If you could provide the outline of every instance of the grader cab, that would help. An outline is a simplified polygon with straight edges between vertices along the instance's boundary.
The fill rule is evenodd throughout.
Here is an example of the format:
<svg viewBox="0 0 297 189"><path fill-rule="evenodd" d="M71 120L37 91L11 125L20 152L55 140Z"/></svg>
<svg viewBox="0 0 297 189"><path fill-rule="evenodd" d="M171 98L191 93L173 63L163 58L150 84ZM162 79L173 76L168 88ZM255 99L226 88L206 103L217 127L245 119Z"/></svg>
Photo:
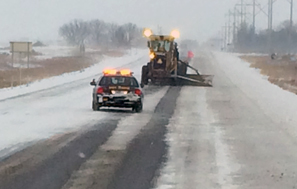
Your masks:
<svg viewBox="0 0 297 189"><path fill-rule="evenodd" d="M181 60L180 61L178 48L175 39L179 37L179 33L177 30L173 30L170 35L153 35L151 30L145 29L143 32L143 34L148 40L147 44L149 49L149 56L150 60L147 64L142 67L142 71L141 84L144 85L152 84L155 85L176 85L183 86L187 85L194 86L212 86L212 75L203 75L199 74L198 70L193 67L189 65L189 62ZM187 74L188 69L194 70L196 74Z"/></svg>

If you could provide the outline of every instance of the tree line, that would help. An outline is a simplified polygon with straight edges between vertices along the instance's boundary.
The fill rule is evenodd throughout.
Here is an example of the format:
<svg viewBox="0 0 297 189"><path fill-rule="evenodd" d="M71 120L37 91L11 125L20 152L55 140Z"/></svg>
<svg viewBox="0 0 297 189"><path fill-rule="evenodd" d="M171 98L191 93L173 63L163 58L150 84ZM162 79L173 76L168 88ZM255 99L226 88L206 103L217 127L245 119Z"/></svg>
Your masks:
<svg viewBox="0 0 297 189"><path fill-rule="evenodd" d="M136 24L130 23L125 24L121 25L114 23L108 23L98 19L95 20L88 21L78 20L74 20L61 26L59 30L59 34L64 38L69 45L85 46L86 45L98 46L103 48L122 48L142 46L146 44L142 36L142 29L137 26Z"/></svg>
<svg viewBox="0 0 297 189"><path fill-rule="evenodd" d="M249 52L268 53L272 52L285 53L297 53L297 25L293 25L292 30L290 26L290 21L287 20L281 23L276 29L271 31L263 30L257 33L254 32L253 27L245 23L241 25L237 33L236 38L234 45L235 51L242 52Z"/></svg>

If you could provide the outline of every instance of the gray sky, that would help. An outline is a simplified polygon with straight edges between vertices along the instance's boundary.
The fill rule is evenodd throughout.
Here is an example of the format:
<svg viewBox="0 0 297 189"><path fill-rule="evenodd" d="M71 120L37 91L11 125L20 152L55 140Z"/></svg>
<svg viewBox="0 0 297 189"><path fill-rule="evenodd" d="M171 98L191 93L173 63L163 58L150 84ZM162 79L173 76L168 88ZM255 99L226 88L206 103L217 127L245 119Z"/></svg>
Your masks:
<svg viewBox="0 0 297 189"><path fill-rule="evenodd" d="M27 38L31 40L55 40L58 36L58 30L60 26L74 19L81 19L85 20L96 19L101 19L108 22L115 22L120 24L128 22L131 22L143 27L152 27L155 31L158 25L162 26L163 32L170 32L170 30L176 28L180 30L182 37L189 38L194 38L202 41L217 33L226 20L225 14L228 10L233 8L235 3L239 3L241 0L0 0L0 42L7 42L10 40L23 40ZM289 17L289 5L286 0L278 0L275 4L275 16L274 25L276 25L281 21ZM263 13L258 15L257 29L267 27L267 21ZM266 5L268 0L258 0L263 6ZM252 0L245 0L245 2L252 2Z"/></svg>

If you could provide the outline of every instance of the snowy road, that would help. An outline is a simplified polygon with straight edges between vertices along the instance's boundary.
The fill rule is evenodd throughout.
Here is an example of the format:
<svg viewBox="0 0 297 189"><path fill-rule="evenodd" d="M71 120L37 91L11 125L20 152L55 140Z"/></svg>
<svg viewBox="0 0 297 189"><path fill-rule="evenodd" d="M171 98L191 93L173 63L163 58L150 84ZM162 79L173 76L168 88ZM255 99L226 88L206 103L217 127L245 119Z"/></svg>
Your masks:
<svg viewBox="0 0 297 189"><path fill-rule="evenodd" d="M168 153L168 160L161 170L161 175L157 180L155 188L162 189L175 188L179 189L186 188L224 188L229 189L238 188L242 189L255 188L263 189L295 188L297 184L296 173L297 169L296 158L296 130L297 123L295 113L297 108L291 105L297 103L297 96L272 85L254 70L249 68L247 64L230 55L221 53L205 54L201 58L200 70L204 73L214 73L215 77L213 89L183 88L177 101L177 107L168 127L168 133L166 139L170 147Z"/></svg>
<svg viewBox="0 0 297 189"><path fill-rule="evenodd" d="M215 74L213 88L190 87L147 87L143 114L134 114L118 111L91 112L89 103L90 99L88 83L91 77L59 87L58 91L54 88L19 98L1 101L0 111L2 116L1 120L7 120L6 125L15 125L4 130L1 144L11 144L10 136L20 136L23 141L52 137L44 142L38 143L0 163L0 188L8 188L53 189L57 188L70 189L100 188L121 189L125 188L134 189L174 189L218 188L222 189L276 188L295 188L297 184L296 144L297 118L294 114L297 110L297 96L272 85L256 71L233 55L221 53L200 52L193 65L199 68L200 72L206 74ZM139 70L146 57L135 64L128 65L139 76ZM23 129L22 125L31 125L30 129ZM28 105L35 108L26 109ZM55 101L58 97L62 101ZM30 136L28 140L23 137Z"/></svg>

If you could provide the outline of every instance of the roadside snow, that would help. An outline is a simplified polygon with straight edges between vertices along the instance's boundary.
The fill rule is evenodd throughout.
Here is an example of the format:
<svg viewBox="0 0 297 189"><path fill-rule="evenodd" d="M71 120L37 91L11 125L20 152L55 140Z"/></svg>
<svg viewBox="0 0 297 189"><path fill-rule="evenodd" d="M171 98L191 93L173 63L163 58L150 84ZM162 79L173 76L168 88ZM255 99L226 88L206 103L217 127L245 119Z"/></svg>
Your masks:
<svg viewBox="0 0 297 189"><path fill-rule="evenodd" d="M103 69L107 67L120 67L125 65L136 61L147 54L147 50L132 50L134 51L129 51L129 53L122 57L113 58L107 57L101 62L93 66L81 71L73 72L38 81L32 83L28 85L24 85L12 88L0 89L0 100L4 100L4 99L26 94L50 88L67 83L91 77L95 77L99 74L101 74ZM145 64L142 62L140 62L140 65Z"/></svg>
<svg viewBox="0 0 297 189"><path fill-rule="evenodd" d="M271 83L265 78L256 70L252 68L250 68L250 64L242 60L235 55L226 53L215 52L213 55L221 69L225 71L226 74L233 83L245 93L248 97L252 99L256 99L255 105L260 106L264 113L271 117L275 123L279 123L281 129L287 130L292 135L297 136L297 118L296 114L297 110L297 98L296 94L290 92L282 89L276 85Z"/></svg>
<svg viewBox="0 0 297 189"><path fill-rule="evenodd" d="M257 56L261 57L262 56L269 56L269 54L261 53L233 53L233 55L240 56Z"/></svg>

